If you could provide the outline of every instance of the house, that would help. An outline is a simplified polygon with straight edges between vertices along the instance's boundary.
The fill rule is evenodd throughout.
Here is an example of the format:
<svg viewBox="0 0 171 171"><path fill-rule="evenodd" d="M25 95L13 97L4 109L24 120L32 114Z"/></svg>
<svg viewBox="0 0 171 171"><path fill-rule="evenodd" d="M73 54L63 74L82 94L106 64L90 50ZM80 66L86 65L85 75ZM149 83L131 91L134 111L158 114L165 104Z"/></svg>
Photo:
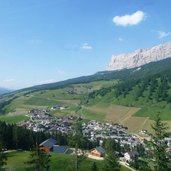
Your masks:
<svg viewBox="0 0 171 171"><path fill-rule="evenodd" d="M67 150L66 146L64 146L54 145L53 148L53 152L57 153L61 153L65 154L66 150Z"/></svg>
<svg viewBox="0 0 171 171"><path fill-rule="evenodd" d="M124 155L125 160L128 164L131 160L132 161L138 158L138 153L133 151L128 151L130 152L126 152Z"/></svg>
<svg viewBox="0 0 171 171"><path fill-rule="evenodd" d="M64 106L56 105L57 106L53 106L52 105L51 110L64 110L66 108Z"/></svg>
<svg viewBox="0 0 171 171"><path fill-rule="evenodd" d="M53 150L53 146L55 145L57 141L51 138L46 140L45 141L40 144L39 143L39 148L40 150L44 150L44 151L48 152Z"/></svg>
<svg viewBox="0 0 171 171"><path fill-rule="evenodd" d="M104 147L99 146L95 148L94 147L91 151L90 149L90 154L97 157L104 157L105 151L103 148Z"/></svg>
<svg viewBox="0 0 171 171"><path fill-rule="evenodd" d="M69 149L65 146L54 145L53 148L53 152L56 153L67 154L71 154L73 151Z"/></svg>

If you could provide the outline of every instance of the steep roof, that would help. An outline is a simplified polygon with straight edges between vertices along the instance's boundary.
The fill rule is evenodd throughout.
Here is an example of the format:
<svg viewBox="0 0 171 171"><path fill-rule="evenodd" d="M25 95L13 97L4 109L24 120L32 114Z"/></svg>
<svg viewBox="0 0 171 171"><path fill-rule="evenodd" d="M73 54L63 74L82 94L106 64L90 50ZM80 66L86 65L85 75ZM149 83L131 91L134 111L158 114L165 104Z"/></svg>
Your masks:
<svg viewBox="0 0 171 171"><path fill-rule="evenodd" d="M58 153L68 154L72 154L73 152L73 150L69 149L65 146L54 145L53 148L53 152Z"/></svg>
<svg viewBox="0 0 171 171"><path fill-rule="evenodd" d="M38 146L42 146L47 147L50 149L54 146L52 145L55 145L57 141L51 138L49 139L48 139L43 142Z"/></svg>
<svg viewBox="0 0 171 171"><path fill-rule="evenodd" d="M105 152L104 148L100 146L99 146L95 148L99 153L104 154Z"/></svg>
<svg viewBox="0 0 171 171"><path fill-rule="evenodd" d="M67 149L66 148L65 146L54 145L53 148L53 152L58 153L65 153Z"/></svg>

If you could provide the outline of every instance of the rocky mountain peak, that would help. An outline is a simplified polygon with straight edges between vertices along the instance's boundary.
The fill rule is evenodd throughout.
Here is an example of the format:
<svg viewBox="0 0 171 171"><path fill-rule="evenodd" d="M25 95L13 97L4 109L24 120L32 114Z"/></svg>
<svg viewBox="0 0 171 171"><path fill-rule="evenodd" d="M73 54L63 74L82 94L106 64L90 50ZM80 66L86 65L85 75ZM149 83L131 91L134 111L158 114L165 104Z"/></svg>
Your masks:
<svg viewBox="0 0 171 171"><path fill-rule="evenodd" d="M107 70L117 70L133 68L139 67L143 65L148 63L157 61L171 57L171 42L168 43L164 44L162 44L158 45L151 48L148 48L138 49L131 53L125 54L116 55L112 55L111 61L109 63Z"/></svg>

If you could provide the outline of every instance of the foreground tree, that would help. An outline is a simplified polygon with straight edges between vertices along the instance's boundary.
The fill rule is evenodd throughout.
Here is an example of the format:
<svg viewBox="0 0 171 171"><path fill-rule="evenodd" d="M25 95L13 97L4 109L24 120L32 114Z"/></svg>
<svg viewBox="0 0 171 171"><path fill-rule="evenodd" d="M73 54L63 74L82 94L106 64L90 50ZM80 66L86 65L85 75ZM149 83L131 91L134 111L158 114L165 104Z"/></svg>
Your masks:
<svg viewBox="0 0 171 171"><path fill-rule="evenodd" d="M151 167L150 169L149 161L146 155L145 151L145 147L141 144L140 145L136 145L138 146L133 150L135 150L139 153L137 154L141 157L136 157L134 160L129 163L131 167L135 168L136 170L143 171L152 171Z"/></svg>
<svg viewBox="0 0 171 171"><path fill-rule="evenodd" d="M135 168L136 170L143 171L152 171L152 170L149 165L148 160L146 160L143 158L139 159L141 158L137 159L139 158L136 159L133 161L129 163L131 167Z"/></svg>
<svg viewBox="0 0 171 171"><path fill-rule="evenodd" d="M75 154L75 171L78 171L79 170L79 166L81 163L81 162L85 160L86 154L84 150L82 149L86 149L88 147L88 143L89 143L87 139L83 136L81 123L78 120L75 124L74 130L72 134L70 135L69 140L69 144L70 146L75 148L74 152Z"/></svg>
<svg viewBox="0 0 171 171"><path fill-rule="evenodd" d="M139 159L138 162L138 166L139 164L138 169L140 171L152 171L151 167L149 165L148 161L144 160L146 159L142 160Z"/></svg>
<svg viewBox="0 0 171 171"><path fill-rule="evenodd" d="M0 142L0 171L5 170L3 168L5 164L6 166L6 162L7 158L4 152L3 153L2 142Z"/></svg>
<svg viewBox="0 0 171 171"><path fill-rule="evenodd" d="M119 171L120 169L119 159L118 152L115 150L118 148L118 144L113 140L112 139L108 139L105 144L105 150L106 156L105 154L105 159L104 164L105 162L104 171Z"/></svg>
<svg viewBox="0 0 171 171"><path fill-rule="evenodd" d="M27 170L28 170L32 169L30 170L41 171L45 171L43 170L49 171L50 165L50 156L51 158L50 154L49 154L46 152L42 150L40 150L37 146L36 150L35 150L31 152L29 160L24 164L27 164L28 166Z"/></svg>
<svg viewBox="0 0 171 171"><path fill-rule="evenodd" d="M3 170L4 165L6 165L6 161L7 159L6 155L3 151L3 144L2 139L2 135L1 126L0 129L0 171Z"/></svg>
<svg viewBox="0 0 171 171"><path fill-rule="evenodd" d="M95 162L94 161L91 167L91 171L98 171L98 170L97 166Z"/></svg>
<svg viewBox="0 0 171 171"><path fill-rule="evenodd" d="M171 170L171 166L169 162L169 158L167 152L167 145L164 141L165 136L166 138L167 133L167 129L168 129L165 123L162 122L160 117L159 114L158 114L153 125L152 124L152 128L154 132L152 136L152 139L150 143L151 144L151 148L153 157L154 169L156 171L169 171Z"/></svg>

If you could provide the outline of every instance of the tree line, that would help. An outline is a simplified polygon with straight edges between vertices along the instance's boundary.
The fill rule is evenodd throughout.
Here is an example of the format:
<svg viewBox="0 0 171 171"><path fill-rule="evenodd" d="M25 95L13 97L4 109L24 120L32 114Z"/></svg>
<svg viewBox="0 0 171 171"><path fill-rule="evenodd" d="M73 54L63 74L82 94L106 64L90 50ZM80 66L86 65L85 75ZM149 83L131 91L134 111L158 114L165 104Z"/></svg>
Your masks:
<svg viewBox="0 0 171 171"><path fill-rule="evenodd" d="M15 124L9 124L0 121L0 142L1 142L4 149L16 149L29 150L36 146L35 145L35 144L39 144L49 138L53 138L57 140L57 144L60 145L64 145L72 147L74 147L77 136L72 133L72 132L68 134L63 134L59 132L54 132L50 133L46 132L35 132L26 128L18 126ZM89 138L84 137L82 133L82 131L79 135L78 144L78 148L87 149L89 149L95 147L97 144L97 142L92 142L87 139ZM79 123L79 130L81 130L81 126Z"/></svg>

